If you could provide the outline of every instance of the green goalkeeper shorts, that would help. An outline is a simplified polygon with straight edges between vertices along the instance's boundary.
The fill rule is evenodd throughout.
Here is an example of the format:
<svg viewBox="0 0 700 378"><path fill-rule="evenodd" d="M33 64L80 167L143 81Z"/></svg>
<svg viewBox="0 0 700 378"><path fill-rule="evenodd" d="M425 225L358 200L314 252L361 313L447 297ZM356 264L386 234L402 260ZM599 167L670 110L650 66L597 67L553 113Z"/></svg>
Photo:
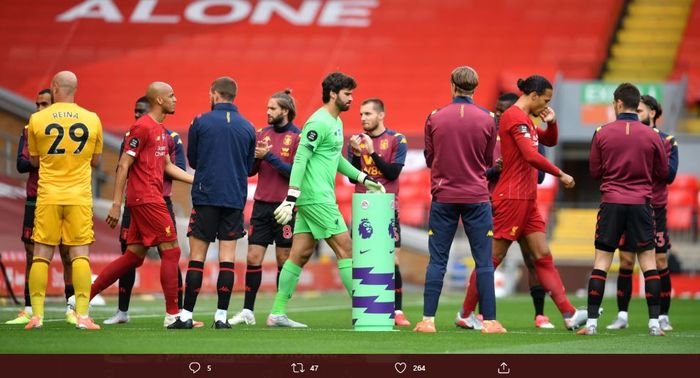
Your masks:
<svg viewBox="0 0 700 378"><path fill-rule="evenodd" d="M343 218L336 204L309 204L297 206L297 212L294 230L294 234L305 233L311 233L315 240L326 239L334 235L347 232L347 227Z"/></svg>

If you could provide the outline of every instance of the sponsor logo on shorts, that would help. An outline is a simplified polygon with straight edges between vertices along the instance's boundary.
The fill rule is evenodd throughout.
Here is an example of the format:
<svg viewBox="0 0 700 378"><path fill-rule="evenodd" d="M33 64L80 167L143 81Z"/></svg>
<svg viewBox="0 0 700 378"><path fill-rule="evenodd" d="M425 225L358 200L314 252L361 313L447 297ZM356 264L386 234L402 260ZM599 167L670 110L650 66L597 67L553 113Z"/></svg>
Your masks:
<svg viewBox="0 0 700 378"><path fill-rule="evenodd" d="M493 232L494 231L490 230L488 231L486 236L489 237L493 237Z"/></svg>
<svg viewBox="0 0 700 378"><path fill-rule="evenodd" d="M367 209L369 208L369 201L365 200L362 200L361 203L361 208L366 210Z"/></svg>
<svg viewBox="0 0 700 378"><path fill-rule="evenodd" d="M372 236L373 232L373 228L371 224L367 218L362 218L358 227L358 234L359 232L361 238L364 239L368 239Z"/></svg>
<svg viewBox="0 0 700 378"><path fill-rule="evenodd" d="M166 226L165 229L165 235L167 236L171 236L172 233L171 228L170 226Z"/></svg>

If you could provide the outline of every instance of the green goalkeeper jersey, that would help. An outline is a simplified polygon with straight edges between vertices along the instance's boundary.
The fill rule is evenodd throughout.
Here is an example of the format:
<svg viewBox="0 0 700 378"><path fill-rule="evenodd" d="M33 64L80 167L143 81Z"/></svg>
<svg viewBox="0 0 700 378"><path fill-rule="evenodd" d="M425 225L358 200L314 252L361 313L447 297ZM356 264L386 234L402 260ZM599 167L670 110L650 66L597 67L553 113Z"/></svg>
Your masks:
<svg viewBox="0 0 700 378"><path fill-rule="evenodd" d="M301 177L295 177L294 169L290 178L290 186L298 186L301 194L297 201L299 205L336 203L335 190L335 177L342 154L343 144L343 124L339 117L335 118L323 107L315 112L307 121L303 127L299 145L299 149L306 148L312 153L308 160L305 171ZM297 160L295 157L295 165Z"/></svg>

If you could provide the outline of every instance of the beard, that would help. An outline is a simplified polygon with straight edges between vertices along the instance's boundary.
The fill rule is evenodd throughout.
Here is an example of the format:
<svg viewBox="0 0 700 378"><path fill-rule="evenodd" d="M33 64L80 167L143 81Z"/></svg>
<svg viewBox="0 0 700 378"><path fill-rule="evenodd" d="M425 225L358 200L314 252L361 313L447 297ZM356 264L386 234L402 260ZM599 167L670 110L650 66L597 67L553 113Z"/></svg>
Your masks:
<svg viewBox="0 0 700 378"><path fill-rule="evenodd" d="M640 123L641 122L646 125L649 126L651 126L651 119L652 118L648 117L645 119L640 119Z"/></svg>
<svg viewBox="0 0 700 378"><path fill-rule="evenodd" d="M370 122L365 126L363 123L363 130L368 133L370 133L377 129L379 125L379 123L377 122Z"/></svg>
<svg viewBox="0 0 700 378"><path fill-rule="evenodd" d="M350 102L342 102L339 98L337 99L336 99L335 103L338 109L342 112L349 110L350 106Z"/></svg>
<svg viewBox="0 0 700 378"><path fill-rule="evenodd" d="M282 115L275 116L277 117L268 116L268 122L270 125L277 126L284 126L284 116Z"/></svg>

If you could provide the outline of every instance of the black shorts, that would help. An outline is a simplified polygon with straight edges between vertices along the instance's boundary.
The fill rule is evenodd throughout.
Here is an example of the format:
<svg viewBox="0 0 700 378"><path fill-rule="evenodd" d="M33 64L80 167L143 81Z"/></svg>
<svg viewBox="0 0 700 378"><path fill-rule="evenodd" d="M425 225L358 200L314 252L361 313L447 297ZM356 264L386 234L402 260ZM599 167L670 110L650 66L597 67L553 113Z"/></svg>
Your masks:
<svg viewBox="0 0 700 378"><path fill-rule="evenodd" d="M35 215L36 203L36 198L32 197L28 197L25 203L25 208L23 222L21 239L24 243L28 244L32 244L34 243L32 239L33 233Z"/></svg>
<svg viewBox="0 0 700 378"><path fill-rule="evenodd" d="M601 203L597 219L595 238L595 248L601 250L609 252L614 252L620 245L624 245L626 251L633 252L643 252L654 248L654 216L652 207L648 204L644 205L629 205L623 204Z"/></svg>
<svg viewBox="0 0 700 378"><path fill-rule="evenodd" d="M660 207L653 207L655 224L655 237L654 241L656 253L667 253L671 246L670 237L667 228L667 210L665 206ZM622 244L622 240L620 249L627 252L631 247L628 243Z"/></svg>
<svg viewBox="0 0 700 378"><path fill-rule="evenodd" d="M274 210L282 203L275 203L259 201L255 201L253 207L248 235L248 243L252 245L259 245L265 247L269 246L274 242L277 247L286 248L290 248L292 243L294 224L296 213L294 213L291 221L285 225L281 225L275 221Z"/></svg>
<svg viewBox="0 0 700 378"><path fill-rule="evenodd" d="M236 240L242 238L246 233L243 226L243 210L230 208L204 205L195 205L192 210L188 230L187 236L194 236L201 240L212 242L216 240Z"/></svg>
<svg viewBox="0 0 700 378"><path fill-rule="evenodd" d="M131 215L128 207L124 205L124 212L123 212L119 238L120 243L125 244L127 243L128 230L131 222L130 215ZM173 208L173 204L171 198L168 196L164 197L164 199L175 228L176 228L176 220Z"/></svg>

